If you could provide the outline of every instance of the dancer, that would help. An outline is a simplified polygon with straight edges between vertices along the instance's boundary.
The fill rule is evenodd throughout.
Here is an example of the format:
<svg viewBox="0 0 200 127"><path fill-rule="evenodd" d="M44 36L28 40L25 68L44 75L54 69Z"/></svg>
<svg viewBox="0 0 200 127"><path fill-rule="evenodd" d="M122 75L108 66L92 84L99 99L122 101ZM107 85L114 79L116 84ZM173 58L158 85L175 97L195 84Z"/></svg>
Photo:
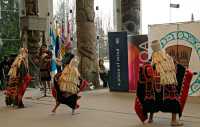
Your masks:
<svg viewBox="0 0 200 127"><path fill-rule="evenodd" d="M151 46L153 51L151 63L146 63L142 66L140 68L140 79L138 83L137 94L136 100L135 103L135 108L136 112L143 123L148 118L147 113L150 113L149 120L148 122L151 123L153 122L153 115L154 113L159 111L172 113L171 125L174 126L181 126L184 124L183 123L177 120L176 116L179 115L179 119L182 115L182 114L185 102L188 95L189 87L189 85L191 81L193 75L190 70L186 70L184 67L179 64L175 65L172 58L163 50L160 48L160 44L158 40L154 41L153 41Z"/></svg>
<svg viewBox="0 0 200 127"><path fill-rule="evenodd" d="M11 105L16 106L19 108L23 108L24 106L22 99L26 89L31 80L31 76L28 73L28 58L27 60L28 54L28 50L25 48L21 48L20 51L19 55L16 57L10 69L8 74L9 78L9 80L6 89L6 104L7 106Z"/></svg>
<svg viewBox="0 0 200 127"><path fill-rule="evenodd" d="M74 56L74 55L68 60L70 61L69 64L65 64L65 67L62 73L57 73L54 79L54 88L55 88L53 92L53 96L54 96L56 100L56 104L52 111L54 114L56 111L56 110L60 104L65 104L72 108L72 113L74 116L75 110L79 108L79 104L77 104L78 99L80 99L80 96L77 94L87 86L87 82L81 82L83 80L80 80L80 75L77 68L78 61L77 60ZM80 85L80 82L83 84L84 85Z"/></svg>

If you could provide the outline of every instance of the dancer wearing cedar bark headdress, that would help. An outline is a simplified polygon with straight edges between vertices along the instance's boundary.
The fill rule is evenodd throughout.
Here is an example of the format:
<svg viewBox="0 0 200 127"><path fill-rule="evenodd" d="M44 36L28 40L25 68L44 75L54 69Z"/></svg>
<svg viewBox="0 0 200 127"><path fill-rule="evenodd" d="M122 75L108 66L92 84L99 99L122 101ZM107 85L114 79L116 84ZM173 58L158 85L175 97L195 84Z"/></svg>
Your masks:
<svg viewBox="0 0 200 127"><path fill-rule="evenodd" d="M147 113L150 113L149 119L149 123L153 122L153 115L154 113L159 111L172 113L171 125L174 126L181 126L184 124L183 123L177 120L176 116L178 113L180 118L181 117L186 99L188 95L189 87L193 74L189 69L185 69L182 65L178 64L175 65L173 60L165 51L160 48L160 44L159 41L155 40L156 41L153 41L151 46L153 51L152 55L152 59L151 63L146 63L141 67L140 68L140 79L138 83L137 94L136 100L135 103L135 110L142 122L146 122L145 121L148 117Z"/></svg>
<svg viewBox="0 0 200 127"><path fill-rule="evenodd" d="M55 78L54 79L54 87L52 90L53 96L54 96L56 100L56 104L52 111L54 114L56 111L56 110L60 104L65 104L69 106L72 110L72 114L76 113L74 112L76 111L74 110L79 108L79 104L77 102L79 98L81 97L77 94L81 91L86 87L87 87L87 81L81 79L77 68L78 64L77 58L72 55L71 55L69 59L66 59L64 66L65 66L63 71L60 73L56 74Z"/></svg>
<svg viewBox="0 0 200 127"><path fill-rule="evenodd" d="M28 73L28 50L26 48L22 48L21 47L20 52L16 58L15 59L8 74L9 75L9 79L6 90L6 105L10 105L17 106L19 108L23 108L24 106L22 99L26 89L28 86L32 78L31 77Z"/></svg>

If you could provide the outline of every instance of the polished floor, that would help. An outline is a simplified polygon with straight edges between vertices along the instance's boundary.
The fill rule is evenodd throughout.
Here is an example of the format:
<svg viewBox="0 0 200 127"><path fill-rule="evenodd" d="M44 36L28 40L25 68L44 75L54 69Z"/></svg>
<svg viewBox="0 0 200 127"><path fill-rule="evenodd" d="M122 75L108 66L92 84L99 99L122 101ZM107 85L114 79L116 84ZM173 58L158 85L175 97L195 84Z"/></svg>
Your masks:
<svg viewBox="0 0 200 127"><path fill-rule="evenodd" d="M24 101L26 108L22 109L16 109L5 107L4 101L4 97L2 93L0 93L0 127L170 127L170 114L162 113L156 114L155 119L153 124L143 124L140 122L133 109L133 101L136 96L132 93L111 92L107 89L86 92L82 93L82 97L80 101L81 107L76 113L76 115L71 115L71 111L66 105L61 105L58 109L56 114L52 114L51 111L55 103L53 97L40 98L40 91L38 90L29 89L26 93ZM184 127L200 127L200 97L189 97L184 111L182 119L184 123Z"/></svg>

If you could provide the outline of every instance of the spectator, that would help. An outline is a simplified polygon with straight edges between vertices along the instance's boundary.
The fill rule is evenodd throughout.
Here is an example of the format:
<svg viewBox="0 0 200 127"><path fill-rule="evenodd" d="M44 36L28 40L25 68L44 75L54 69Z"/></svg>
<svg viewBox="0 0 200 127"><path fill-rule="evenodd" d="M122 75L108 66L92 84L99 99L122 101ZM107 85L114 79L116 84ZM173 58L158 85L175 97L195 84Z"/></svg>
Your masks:
<svg viewBox="0 0 200 127"><path fill-rule="evenodd" d="M107 87L108 79L108 73L104 65L104 61L105 60L101 59L99 61L99 71L100 77L103 82L103 87L106 88Z"/></svg>
<svg viewBox="0 0 200 127"><path fill-rule="evenodd" d="M46 85L48 84L48 88L51 89L51 64L52 54L49 50L48 52L47 45L45 44L43 44L40 49L40 55L39 53L40 57L40 79L42 86L44 89L44 96L46 96L47 89Z"/></svg>

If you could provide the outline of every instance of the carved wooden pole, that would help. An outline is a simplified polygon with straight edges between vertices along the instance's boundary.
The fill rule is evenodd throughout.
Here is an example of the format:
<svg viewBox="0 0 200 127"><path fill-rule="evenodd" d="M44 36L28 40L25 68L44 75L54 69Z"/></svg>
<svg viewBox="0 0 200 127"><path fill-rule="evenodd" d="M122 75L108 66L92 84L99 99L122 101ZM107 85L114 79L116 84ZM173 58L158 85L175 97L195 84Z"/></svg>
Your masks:
<svg viewBox="0 0 200 127"><path fill-rule="evenodd" d="M96 49L96 32L94 20L95 15L94 8L94 0L76 0L76 13L77 33L77 41L78 53L80 60L79 66L79 70L81 74L82 77L92 82L95 86L95 87L99 87L99 82L98 67L98 63Z"/></svg>
<svg viewBox="0 0 200 127"><path fill-rule="evenodd" d="M140 0L121 0L121 7L122 23L122 29L123 31L127 31L129 34L134 35L138 35L140 31Z"/></svg>
<svg viewBox="0 0 200 127"><path fill-rule="evenodd" d="M29 54L34 57L38 52L40 47L39 43L40 39L40 31L36 30L29 30L28 28L27 32L28 38L27 46L29 47L27 47L29 50ZM27 18L29 16L38 16L38 0L25 0L26 14Z"/></svg>
<svg viewBox="0 0 200 127"><path fill-rule="evenodd" d="M40 43L40 30L34 27L38 25L35 24L38 24L37 21L39 17L38 14L38 0L24 0L25 2L25 14L27 14L23 17L21 17L22 35L23 46L27 47L29 52L29 70L34 79L33 81L34 85L38 85L39 79L39 69L37 65L38 63L38 54L40 46L39 41Z"/></svg>

